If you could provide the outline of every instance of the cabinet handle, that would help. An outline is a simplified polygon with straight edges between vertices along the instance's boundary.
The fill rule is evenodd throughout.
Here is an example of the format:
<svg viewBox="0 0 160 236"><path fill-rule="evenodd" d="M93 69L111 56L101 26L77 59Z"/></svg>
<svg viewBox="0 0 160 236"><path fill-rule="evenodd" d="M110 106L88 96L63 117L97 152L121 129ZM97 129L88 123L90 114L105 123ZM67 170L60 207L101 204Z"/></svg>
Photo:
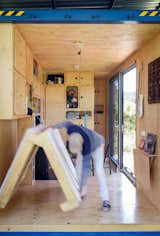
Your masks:
<svg viewBox="0 0 160 236"><path fill-rule="evenodd" d="M81 96L80 98L83 99L85 97Z"/></svg>

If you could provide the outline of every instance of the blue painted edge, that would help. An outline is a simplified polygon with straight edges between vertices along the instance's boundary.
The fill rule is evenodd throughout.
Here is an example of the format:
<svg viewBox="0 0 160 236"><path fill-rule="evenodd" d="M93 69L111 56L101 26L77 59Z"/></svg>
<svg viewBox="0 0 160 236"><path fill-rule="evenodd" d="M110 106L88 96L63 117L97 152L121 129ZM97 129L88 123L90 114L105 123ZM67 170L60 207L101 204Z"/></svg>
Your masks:
<svg viewBox="0 0 160 236"><path fill-rule="evenodd" d="M155 16L149 16L149 13L145 16L139 16L142 11L136 10L117 10L95 9L61 9L57 10L24 10L24 15L20 16L3 16L5 15L0 16L0 22L13 23L67 23L65 24L72 23L82 23L80 24L86 23L90 24L101 23L112 23L110 24L117 23L154 23L160 23L160 11L157 12L159 13ZM12 10L19 11L24 9L14 9ZM0 10L4 10L6 11L8 9L0 9ZM151 12L153 11L148 11Z"/></svg>
<svg viewBox="0 0 160 236"><path fill-rule="evenodd" d="M77 236L111 236L159 236L160 234L160 232L0 232L0 235L2 236L6 236L6 234L11 234L13 236L19 236L23 235L28 236L26 235L34 236L38 236L36 235L43 236Z"/></svg>

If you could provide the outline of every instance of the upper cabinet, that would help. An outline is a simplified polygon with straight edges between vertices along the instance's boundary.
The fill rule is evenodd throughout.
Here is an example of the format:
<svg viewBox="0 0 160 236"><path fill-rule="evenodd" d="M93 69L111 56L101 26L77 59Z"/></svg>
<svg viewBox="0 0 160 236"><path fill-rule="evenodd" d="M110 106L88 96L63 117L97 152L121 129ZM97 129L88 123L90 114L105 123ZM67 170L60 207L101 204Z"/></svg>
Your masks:
<svg viewBox="0 0 160 236"><path fill-rule="evenodd" d="M6 119L11 117L13 113L13 26L10 24L0 24L0 105L0 119Z"/></svg>
<svg viewBox="0 0 160 236"><path fill-rule="evenodd" d="M65 75L65 80L67 85L72 86L79 86L79 73L77 72L66 72Z"/></svg>
<svg viewBox="0 0 160 236"><path fill-rule="evenodd" d="M14 72L14 114L17 115L26 115L27 111L27 106L26 102L27 96L27 90L26 81L24 77L18 73L16 72Z"/></svg>
<svg viewBox="0 0 160 236"><path fill-rule="evenodd" d="M70 89L71 91L75 88L79 89L78 90L78 95L75 97L78 97L78 106L68 107L68 108L84 110L93 110L94 106L94 73L92 72L66 72L65 75L65 79L67 88L72 88ZM70 97L72 98L69 93L68 97L70 98ZM74 98L73 96L73 98L72 101Z"/></svg>
<svg viewBox="0 0 160 236"><path fill-rule="evenodd" d="M66 72L65 75L65 80L67 85L74 86L85 86L89 87L90 86L94 86L94 74L91 72Z"/></svg>
<svg viewBox="0 0 160 236"><path fill-rule="evenodd" d="M38 63L38 68L40 68L40 73L35 77L33 71L33 56L29 48L18 29L12 24L0 24L0 30L1 34L0 41L0 69L1 73L0 80L0 102L1 106L0 113L0 119L13 119L22 117L27 116L28 107L29 99L31 101L31 95L30 91L33 90L32 95L40 98L41 94L41 87L43 79L42 70Z"/></svg>
<svg viewBox="0 0 160 236"><path fill-rule="evenodd" d="M21 35L16 28L14 31L14 64L15 70L25 77L26 75L26 45L24 40Z"/></svg>
<svg viewBox="0 0 160 236"><path fill-rule="evenodd" d="M28 83L31 84L33 80L33 57L31 52L29 48L27 46L26 49L26 78Z"/></svg>
<svg viewBox="0 0 160 236"><path fill-rule="evenodd" d="M79 75L79 82L80 86L86 86L87 87L94 86L94 76L92 72L81 72Z"/></svg>

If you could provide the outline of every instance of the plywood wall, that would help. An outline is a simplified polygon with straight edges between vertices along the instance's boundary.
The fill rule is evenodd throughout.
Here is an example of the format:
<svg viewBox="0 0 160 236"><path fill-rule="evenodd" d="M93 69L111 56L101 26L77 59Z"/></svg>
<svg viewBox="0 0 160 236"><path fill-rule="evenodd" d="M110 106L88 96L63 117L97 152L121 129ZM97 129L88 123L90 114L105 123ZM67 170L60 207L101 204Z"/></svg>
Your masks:
<svg viewBox="0 0 160 236"><path fill-rule="evenodd" d="M148 63L149 63L160 56L160 33L159 35L150 41L146 44L138 51L129 58L115 71L109 76L109 80L113 75L118 72L123 71L131 65L136 62L137 66L137 81L139 76L139 71L142 82L142 85L141 92L144 96L144 114L143 118L137 118L137 128L136 132L137 140L137 144L138 144L141 138L140 132L143 130L147 133L150 132L154 133L158 135L158 139L156 153L160 154L160 104L148 104ZM145 193L146 197L150 199L154 205L160 209L160 200L159 202L160 196L160 157L156 157L152 167L152 174L150 186L149 190L145 188L145 183L138 187ZM141 170L142 175L146 174L144 169L143 171L143 166L138 166Z"/></svg>
<svg viewBox="0 0 160 236"><path fill-rule="evenodd" d="M29 128L33 126L33 119L32 117L30 118L25 118L16 120L0 120L0 186L8 170L13 159L17 148L27 128ZM30 168L27 173L25 178L24 179L24 183L27 184L31 184L32 182L32 168L30 165Z"/></svg>
<svg viewBox="0 0 160 236"><path fill-rule="evenodd" d="M18 119L17 122L17 144L19 145L21 141L24 134L28 128L33 127L34 122L33 117L29 117L31 118L26 118ZM33 164L31 161L29 167L28 165L28 170L26 172L26 176L24 178L23 184L32 184L33 174Z"/></svg>
<svg viewBox="0 0 160 236"><path fill-rule="evenodd" d="M1 24L1 30L2 36L1 38L0 51L3 56L4 57L0 56L1 81L0 86L0 91L1 109L0 113L1 117L0 124L0 185L3 180L14 157L16 149L20 142L27 128L34 126L34 117L30 117L26 115L26 108L27 84L32 84L34 89L33 96L38 96L38 98L42 98L41 103L42 108L41 110L42 120L44 120L44 98L43 69L39 64L39 73L38 78L34 78L33 73L33 60L34 56L24 39L18 30L11 24ZM29 170L25 179L25 183L32 184L32 166L30 166ZM13 107L16 108L13 113ZM15 73L17 75L14 77Z"/></svg>
<svg viewBox="0 0 160 236"><path fill-rule="evenodd" d="M13 28L11 24L1 24L0 27L0 101L1 105L0 114L1 119L6 119L6 117L9 118L12 116L13 112L13 80L10 79L13 77L12 65L13 67Z"/></svg>
<svg viewBox="0 0 160 236"><path fill-rule="evenodd" d="M16 151L17 141L16 137L17 133L17 124L16 120L11 120L13 121L7 120L0 120L0 186L2 182L12 161L15 153Z"/></svg>

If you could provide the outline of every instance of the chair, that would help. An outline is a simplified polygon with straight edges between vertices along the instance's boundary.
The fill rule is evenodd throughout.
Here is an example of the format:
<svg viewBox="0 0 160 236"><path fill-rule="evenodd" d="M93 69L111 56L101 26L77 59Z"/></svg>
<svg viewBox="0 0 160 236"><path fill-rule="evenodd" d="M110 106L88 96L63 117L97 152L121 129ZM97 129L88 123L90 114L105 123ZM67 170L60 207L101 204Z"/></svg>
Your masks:
<svg viewBox="0 0 160 236"><path fill-rule="evenodd" d="M111 176L111 161L109 148L110 148L109 142L108 144L105 151L104 158L104 169L105 169L109 168L109 172ZM107 161L108 158L108 163L106 163Z"/></svg>

